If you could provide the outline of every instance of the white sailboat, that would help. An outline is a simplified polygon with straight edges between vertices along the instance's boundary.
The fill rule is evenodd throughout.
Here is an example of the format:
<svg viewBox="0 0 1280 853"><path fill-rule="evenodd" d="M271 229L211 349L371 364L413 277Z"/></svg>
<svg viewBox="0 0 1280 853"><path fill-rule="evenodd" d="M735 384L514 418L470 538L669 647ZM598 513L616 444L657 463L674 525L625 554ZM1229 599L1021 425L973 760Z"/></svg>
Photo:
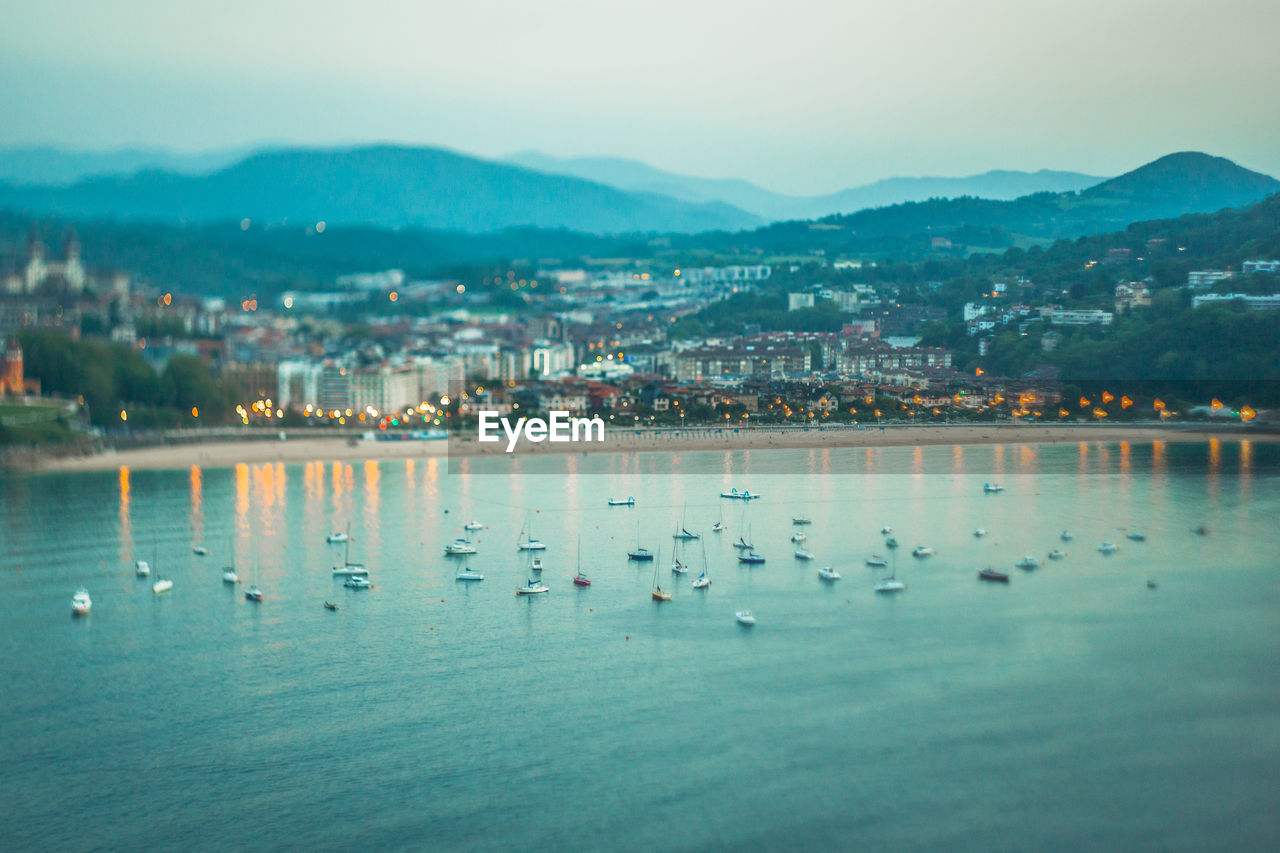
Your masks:
<svg viewBox="0 0 1280 853"><path fill-rule="evenodd" d="M464 560L454 578L460 581L483 581L485 576L481 573L471 569L469 565L469 561Z"/></svg>
<svg viewBox="0 0 1280 853"><path fill-rule="evenodd" d="M818 573L820 578L824 580L833 581L841 579L840 573L831 566L825 566L820 568Z"/></svg>
<svg viewBox="0 0 1280 853"><path fill-rule="evenodd" d="M754 614L751 610L742 610L735 613L735 620L740 624L747 627L753 627L756 623L756 618Z"/></svg>
<svg viewBox="0 0 1280 853"><path fill-rule="evenodd" d="M706 557L705 542L702 545L702 555L703 569L701 574L692 583L693 588L698 589L703 589L707 588L711 585L711 581L707 573L708 566Z"/></svg>
<svg viewBox="0 0 1280 853"><path fill-rule="evenodd" d="M815 555L811 552L804 549L797 548L794 552L794 556L796 559L808 561L813 560Z"/></svg>
<svg viewBox="0 0 1280 853"><path fill-rule="evenodd" d="M906 585L898 580L893 576L882 580L875 584L874 591L879 594L892 594L905 591Z"/></svg>
<svg viewBox="0 0 1280 853"><path fill-rule="evenodd" d="M477 550L473 543L468 539L460 538L444 546L444 554L448 556L477 554Z"/></svg>
<svg viewBox="0 0 1280 853"><path fill-rule="evenodd" d="M345 547L343 565L332 567L332 574L335 576L342 576L346 577L355 576L368 576L368 569L361 563L353 563L350 559L350 547L351 539L349 536L345 543Z"/></svg>
<svg viewBox="0 0 1280 853"><path fill-rule="evenodd" d="M346 530L341 532L331 532L327 537L327 542L330 544L341 544L347 542L350 537L349 533L350 525L348 521Z"/></svg>
<svg viewBox="0 0 1280 853"><path fill-rule="evenodd" d="M240 584L240 579L235 569L235 554L234 541L231 541L229 549L231 560L230 565L224 567L222 578L223 583L228 584Z"/></svg>
<svg viewBox="0 0 1280 853"><path fill-rule="evenodd" d="M172 578L158 577L152 586L153 594L160 594L170 591L174 585Z"/></svg>
<svg viewBox="0 0 1280 853"><path fill-rule="evenodd" d="M546 545L542 542L531 535L531 520L530 518L525 527L521 532L521 541L518 542L518 550L523 551L540 551L546 549Z"/></svg>
<svg viewBox="0 0 1280 853"><path fill-rule="evenodd" d="M548 592L549 588L543 584L541 580L529 579L525 586L516 590L516 596L540 594Z"/></svg>

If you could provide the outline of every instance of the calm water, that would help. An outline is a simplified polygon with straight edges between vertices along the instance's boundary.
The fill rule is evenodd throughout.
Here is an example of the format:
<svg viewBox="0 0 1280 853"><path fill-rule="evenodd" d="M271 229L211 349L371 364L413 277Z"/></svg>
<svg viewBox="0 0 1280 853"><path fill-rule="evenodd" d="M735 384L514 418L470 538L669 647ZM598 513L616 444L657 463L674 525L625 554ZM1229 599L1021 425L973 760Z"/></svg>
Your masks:
<svg viewBox="0 0 1280 853"><path fill-rule="evenodd" d="M1280 844L1280 574L1280 455L1274 445L1226 444L791 451L576 457L476 461L462 474L429 460L0 478L0 636L4 697L0 707L0 849L311 847L338 848L822 848L1277 848ZM348 591L329 572L341 553L324 536L348 524L376 588ZM875 597L865 556L883 551L881 525L901 539L896 572L910 589L898 598ZM525 518L544 542L548 596L513 596L527 574L515 542ZM441 549L473 517L486 523L472 565L486 581L462 585ZM692 575L671 576L672 530L681 519L704 534L712 589L690 588L702 561L699 542L683 548ZM653 566L626 563L639 526L640 543L660 551L659 576L675 600L659 606L649 599ZM1027 574L1012 567L1024 553L1044 557L1064 527L1076 532L1067 559ZM232 547L241 576L257 578L267 600L255 606L219 580ZM176 588L156 597L131 564L152 555ZM810 564L792 558L792 515L809 514ZM748 530L767 565L740 568L730 542ZM73 620L69 598L81 582L93 593L92 615ZM715 496L731 485L765 494L748 507ZM1011 572L1007 588L975 580L980 564ZM572 587L578 536L591 589ZM821 564L836 564L845 578L826 585L816 575ZM606 509L607 496L636 496L637 509ZM734 624L741 607L757 611L755 630ZM935 546L938 557L912 559L914 544ZM1007 492L983 496L993 470ZM1112 558L1095 552L1102 539L1121 543ZM1144 530L1147 543L1125 540L1125 529ZM728 533L707 532L723 516Z"/></svg>

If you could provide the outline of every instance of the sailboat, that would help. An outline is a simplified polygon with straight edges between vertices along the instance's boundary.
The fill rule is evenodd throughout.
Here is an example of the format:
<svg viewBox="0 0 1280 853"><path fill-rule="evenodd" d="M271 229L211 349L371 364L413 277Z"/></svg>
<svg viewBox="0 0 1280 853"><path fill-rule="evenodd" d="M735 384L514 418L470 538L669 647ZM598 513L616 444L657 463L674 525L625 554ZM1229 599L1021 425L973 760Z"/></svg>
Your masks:
<svg viewBox="0 0 1280 853"><path fill-rule="evenodd" d="M330 544L339 544L347 542L350 538L349 534L350 522L348 521L346 530L342 532L331 532L327 537L327 542Z"/></svg>
<svg viewBox="0 0 1280 853"><path fill-rule="evenodd" d="M573 579L573 583L578 586L591 586L591 580L581 572L581 538L579 535L577 550L577 568L576 573Z"/></svg>
<svg viewBox="0 0 1280 853"><path fill-rule="evenodd" d="M711 529L713 533L723 532L726 528L723 519L723 510L721 507L720 513L720 517L713 525Z"/></svg>
<svg viewBox="0 0 1280 853"><path fill-rule="evenodd" d="M735 542L733 547L739 550L751 550L755 547L750 541L750 527L748 527L747 536L745 537L740 537L737 542Z"/></svg>
<svg viewBox="0 0 1280 853"><path fill-rule="evenodd" d="M235 569L235 557L234 540L230 544L229 549L231 556L231 561L230 565L224 567L222 581L227 584L240 584L240 579Z"/></svg>
<svg viewBox="0 0 1280 853"><path fill-rule="evenodd" d="M159 594L170 591L173 587L174 583L171 578L159 577L152 586L153 594Z"/></svg>
<svg viewBox="0 0 1280 853"><path fill-rule="evenodd" d="M703 571L692 583L693 588L698 589L703 589L707 588L712 584L707 574L707 561L706 556L705 543L703 543L702 548Z"/></svg>
<svg viewBox="0 0 1280 853"><path fill-rule="evenodd" d="M762 556L757 554L753 551L748 551L747 553L739 556L738 561L743 564L756 565L765 563L765 558Z"/></svg>
<svg viewBox="0 0 1280 853"><path fill-rule="evenodd" d="M735 618L738 623L746 627L753 627L756 623L756 618L751 610L736 611Z"/></svg>
<svg viewBox="0 0 1280 853"><path fill-rule="evenodd" d="M362 563L352 563L349 558L351 537L348 537L345 541L345 547L344 560L342 565L333 567L332 572L334 576L367 576L368 571Z"/></svg>
<svg viewBox="0 0 1280 853"><path fill-rule="evenodd" d="M654 554L646 548L639 546L640 537L639 534L639 522L637 522L637 543L636 547L628 552L628 559L632 561L650 561L654 560Z"/></svg>
<svg viewBox="0 0 1280 853"><path fill-rule="evenodd" d="M671 565L671 571L675 574L684 575L688 573L687 567L677 557L673 557Z"/></svg>
<svg viewBox="0 0 1280 853"><path fill-rule="evenodd" d="M444 554L448 556L476 554L477 550L474 545L469 539L463 538L458 538L454 542L444 545Z"/></svg>
<svg viewBox="0 0 1280 853"><path fill-rule="evenodd" d="M529 579L525 586L516 590L516 596L537 594L549 592L549 588L543 584L540 580Z"/></svg>
<svg viewBox="0 0 1280 853"><path fill-rule="evenodd" d="M683 511L680 526L673 535L673 539L677 540L686 541L696 540L700 538L699 534L688 531L684 521L684 514Z"/></svg>
<svg viewBox="0 0 1280 853"><path fill-rule="evenodd" d="M880 594L891 594L900 592L905 590L906 586L904 583L897 581L895 576L892 575L875 584L874 591Z"/></svg>
<svg viewBox="0 0 1280 853"><path fill-rule="evenodd" d="M458 574L453 576L453 580L484 580L484 575L471 568L467 561L463 560L461 569L458 569Z"/></svg>
<svg viewBox="0 0 1280 853"><path fill-rule="evenodd" d="M531 518L521 533L522 540L518 544L518 550L523 551L538 551L546 549L546 545L539 540L531 536Z"/></svg>
<svg viewBox="0 0 1280 853"><path fill-rule="evenodd" d="M824 580L832 581L841 579L841 576L839 572L831 566L825 566L819 569L819 577Z"/></svg>
<svg viewBox="0 0 1280 853"><path fill-rule="evenodd" d="M658 583L658 570L655 562L654 578L653 581L653 587L651 594L652 599L656 601L672 601L672 594L668 591L662 590Z"/></svg>
<svg viewBox="0 0 1280 853"><path fill-rule="evenodd" d="M249 587L245 592L245 599L254 602L263 602L263 595L256 582L257 570L257 558L255 554L254 565L252 575L251 583Z"/></svg>

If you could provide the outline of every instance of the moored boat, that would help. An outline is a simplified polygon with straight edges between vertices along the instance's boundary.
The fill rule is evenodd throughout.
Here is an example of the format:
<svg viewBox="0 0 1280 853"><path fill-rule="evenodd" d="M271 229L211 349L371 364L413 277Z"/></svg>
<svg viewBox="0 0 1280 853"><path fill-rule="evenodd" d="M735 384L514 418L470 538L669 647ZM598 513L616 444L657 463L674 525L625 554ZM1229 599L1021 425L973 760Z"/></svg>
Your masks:
<svg viewBox="0 0 1280 853"><path fill-rule="evenodd" d="M756 618L754 614L751 610L742 610L735 613L735 618L738 623L744 626L749 627L756 625Z"/></svg>
<svg viewBox="0 0 1280 853"><path fill-rule="evenodd" d="M824 566L819 569L818 573L820 578L824 580L833 581L841 579L840 573L831 566Z"/></svg>
<svg viewBox="0 0 1280 853"><path fill-rule="evenodd" d="M1009 575L990 568L978 569L978 575L981 580L1002 583L1009 583Z"/></svg>
<svg viewBox="0 0 1280 853"><path fill-rule="evenodd" d="M92 606L92 601L89 593L86 587L81 586L73 596L71 603L71 607L73 615L80 616L88 614Z"/></svg>
<svg viewBox="0 0 1280 853"><path fill-rule="evenodd" d="M876 583L873 588L874 592L880 594L892 594L904 591L906 590L906 585L899 581L898 582L895 577L891 576Z"/></svg>

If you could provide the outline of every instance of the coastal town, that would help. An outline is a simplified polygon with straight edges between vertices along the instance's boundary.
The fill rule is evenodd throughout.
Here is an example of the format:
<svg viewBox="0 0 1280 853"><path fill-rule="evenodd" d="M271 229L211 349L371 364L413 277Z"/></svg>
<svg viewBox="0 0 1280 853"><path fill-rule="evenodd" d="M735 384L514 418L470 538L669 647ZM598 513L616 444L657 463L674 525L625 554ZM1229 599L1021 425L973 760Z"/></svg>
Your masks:
<svg viewBox="0 0 1280 853"><path fill-rule="evenodd" d="M1139 413L1122 387L1088 400L1051 367L1007 377L959 363L952 349L921 343L926 327L948 320L945 309L906 299L897 283L859 281L860 265L818 258L780 268L767 264L669 268L638 262L593 268L554 266L496 276L482 288L458 279L417 280L398 269L337 275L330 288L232 300L189 293L175 283L138 280L130 272L85 261L75 230L66 231L60 248L51 251L34 230L1 280L0 331L6 342L0 392L12 401L49 402L74 426L118 433L147 426L189 429L215 425L315 427L387 432L446 429L481 409L503 414L559 411L602 417L612 426L656 426L678 424L935 423L982 420L1088 420ZM231 396L232 411L219 412L196 400L171 422L130 416L130 400L123 399L119 413L86 413L83 396L70 402L24 369L21 337L32 330L129 348L160 373L175 356L198 361ZM981 358L999 333L1012 332L1051 353L1071 328L1109 328L1116 316L1151 306L1151 282L1116 281L1112 309L1063 307L1067 292L1028 301L1034 282L1017 278L991 281L980 299L965 302L959 312L967 342ZM1236 270L1193 271L1185 283L1195 306L1236 299L1254 311L1280 311L1280 297L1210 292L1240 276L1276 278L1280 261L1252 260ZM728 333L708 333L697 319L700 311L784 286L787 307ZM821 318L822 331L786 329L799 311ZM1174 410L1142 400L1145 418L1168 418ZM1249 419L1255 413L1220 407L1207 412ZM814 278L842 282L803 285Z"/></svg>

